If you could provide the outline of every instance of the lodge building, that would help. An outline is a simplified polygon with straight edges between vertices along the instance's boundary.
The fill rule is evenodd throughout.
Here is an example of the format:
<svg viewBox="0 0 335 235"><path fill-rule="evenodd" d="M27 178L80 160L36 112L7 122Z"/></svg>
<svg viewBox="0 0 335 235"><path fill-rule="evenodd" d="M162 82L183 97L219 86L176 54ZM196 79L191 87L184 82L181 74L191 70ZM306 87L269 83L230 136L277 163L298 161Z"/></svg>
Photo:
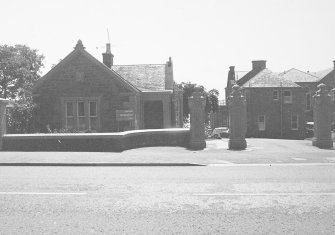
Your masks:
<svg viewBox="0 0 335 235"><path fill-rule="evenodd" d="M113 62L114 56L111 51L109 42L106 47L106 51L103 55L103 63L87 52L81 40L79 40L73 51L62 60L38 81L33 88L34 101L39 105L38 120L41 131L48 126L52 130L58 130L62 129L81 132L115 132L136 129L152 129L178 127L182 127L183 99L182 91L175 85L173 75L173 66L171 58L164 64L115 65Z"/></svg>

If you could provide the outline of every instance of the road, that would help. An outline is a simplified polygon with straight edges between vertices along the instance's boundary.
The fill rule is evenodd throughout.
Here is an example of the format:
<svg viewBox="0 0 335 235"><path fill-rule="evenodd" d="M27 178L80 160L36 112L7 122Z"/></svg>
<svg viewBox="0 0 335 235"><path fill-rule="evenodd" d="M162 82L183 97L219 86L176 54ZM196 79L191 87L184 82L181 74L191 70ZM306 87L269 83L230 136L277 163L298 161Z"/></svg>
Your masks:
<svg viewBox="0 0 335 235"><path fill-rule="evenodd" d="M0 234L332 234L335 230L335 164L306 165L302 164L272 165L267 164L245 165L227 166L157 167L0 167Z"/></svg>

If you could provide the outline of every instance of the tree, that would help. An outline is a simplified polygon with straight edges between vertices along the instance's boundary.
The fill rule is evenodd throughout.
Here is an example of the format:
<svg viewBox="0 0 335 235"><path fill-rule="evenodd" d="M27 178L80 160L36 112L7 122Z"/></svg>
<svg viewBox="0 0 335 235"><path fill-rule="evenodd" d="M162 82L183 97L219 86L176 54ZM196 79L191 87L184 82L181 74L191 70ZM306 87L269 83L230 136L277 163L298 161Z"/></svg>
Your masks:
<svg viewBox="0 0 335 235"><path fill-rule="evenodd" d="M219 91L215 89L213 89L207 92L205 88L203 88L205 87L200 85L202 95L206 98L206 103L205 110L207 114L211 112L211 111L216 112L218 109L218 101ZM188 82L186 83L183 82L177 86L184 91L183 96L183 108L184 112L183 114L184 120L188 118L189 113L188 99L192 94L194 92L194 88L198 86L197 84L192 83Z"/></svg>
<svg viewBox="0 0 335 235"><path fill-rule="evenodd" d="M34 114L38 108L33 102L32 95L32 89L33 85L40 77L40 70L43 65L44 56L39 54L36 49L32 49L25 45L18 45L12 46L4 45L0 45L0 97L7 98L12 101L13 106L8 117L8 133L25 133L33 131L33 118Z"/></svg>
<svg viewBox="0 0 335 235"><path fill-rule="evenodd" d="M31 95L32 84L40 78L40 69L43 65L44 56L37 53L37 50L32 49L25 45L18 45L12 46L4 45L0 45L0 96L4 98L9 98L14 100L22 98L27 95Z"/></svg>

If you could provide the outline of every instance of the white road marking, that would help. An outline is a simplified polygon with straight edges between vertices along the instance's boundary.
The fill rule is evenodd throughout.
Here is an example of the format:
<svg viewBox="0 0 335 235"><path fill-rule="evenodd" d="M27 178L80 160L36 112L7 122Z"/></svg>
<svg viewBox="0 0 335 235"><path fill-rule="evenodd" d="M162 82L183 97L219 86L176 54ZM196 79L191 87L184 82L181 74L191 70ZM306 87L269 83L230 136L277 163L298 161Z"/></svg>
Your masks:
<svg viewBox="0 0 335 235"><path fill-rule="evenodd" d="M303 158L296 158L294 157L291 159L299 161L304 161L308 159Z"/></svg>
<svg viewBox="0 0 335 235"><path fill-rule="evenodd" d="M85 192L78 192L80 193L72 192L0 192L0 195L87 195L87 193Z"/></svg>
<svg viewBox="0 0 335 235"><path fill-rule="evenodd" d="M323 193L322 192L316 193L291 193L287 192L289 193L214 193L210 194L210 193L197 194L193 194L193 196L335 196L335 192Z"/></svg>
<svg viewBox="0 0 335 235"><path fill-rule="evenodd" d="M274 162L272 163L241 163L223 164L218 163L214 164L209 164L206 166L221 167L232 167L230 166L239 167L248 167L255 166L253 167L265 166L269 166L273 167L278 166L335 166L335 163L280 163Z"/></svg>

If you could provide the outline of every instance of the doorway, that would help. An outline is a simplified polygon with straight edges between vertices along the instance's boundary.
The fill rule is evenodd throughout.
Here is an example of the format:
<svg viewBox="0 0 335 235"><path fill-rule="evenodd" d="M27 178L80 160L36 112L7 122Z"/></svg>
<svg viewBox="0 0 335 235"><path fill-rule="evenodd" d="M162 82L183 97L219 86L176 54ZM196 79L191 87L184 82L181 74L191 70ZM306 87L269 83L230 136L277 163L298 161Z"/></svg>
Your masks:
<svg viewBox="0 0 335 235"><path fill-rule="evenodd" d="M162 101L146 101L144 104L144 128L147 129L159 129L163 128L163 105Z"/></svg>

